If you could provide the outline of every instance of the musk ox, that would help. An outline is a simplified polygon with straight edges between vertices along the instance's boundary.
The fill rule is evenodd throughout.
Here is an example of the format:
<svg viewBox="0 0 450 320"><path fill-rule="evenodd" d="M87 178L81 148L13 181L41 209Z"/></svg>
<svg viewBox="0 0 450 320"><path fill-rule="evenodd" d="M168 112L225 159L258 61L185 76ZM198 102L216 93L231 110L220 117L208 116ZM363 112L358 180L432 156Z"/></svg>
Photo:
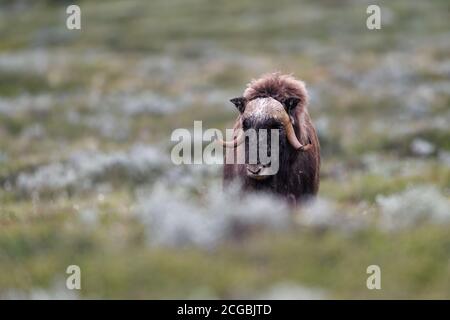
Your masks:
<svg viewBox="0 0 450 320"><path fill-rule="evenodd" d="M318 138L307 109L308 101L308 95L304 83L291 76L278 73L272 73L252 81L247 86L242 97L235 98L230 100L237 108L239 112L234 128L233 141L220 141L225 148L223 177L225 186L231 181L237 178L241 180L244 190L265 191L275 193L286 199L290 204L295 205L309 197L316 195L319 187L320 149ZM255 163L248 163L249 156L250 140L245 134L251 128L259 135L260 129L268 129L278 131L278 154L279 166L276 172L272 173L267 170L268 164L260 162L259 156ZM271 140L267 138L267 153L271 153ZM245 161L238 163L234 161L244 154Z"/></svg>

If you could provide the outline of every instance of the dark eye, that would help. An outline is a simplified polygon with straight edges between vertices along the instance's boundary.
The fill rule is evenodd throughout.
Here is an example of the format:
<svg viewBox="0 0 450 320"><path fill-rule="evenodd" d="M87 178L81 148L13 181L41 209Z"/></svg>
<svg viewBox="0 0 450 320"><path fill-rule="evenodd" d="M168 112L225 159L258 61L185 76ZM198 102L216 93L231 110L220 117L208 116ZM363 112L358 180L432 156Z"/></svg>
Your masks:
<svg viewBox="0 0 450 320"><path fill-rule="evenodd" d="M248 119L244 119L243 124L243 129L246 130L249 128L250 128L250 121Z"/></svg>
<svg viewBox="0 0 450 320"><path fill-rule="evenodd" d="M278 122L273 122L270 127L272 128L270 129L280 129L282 128L282 124Z"/></svg>

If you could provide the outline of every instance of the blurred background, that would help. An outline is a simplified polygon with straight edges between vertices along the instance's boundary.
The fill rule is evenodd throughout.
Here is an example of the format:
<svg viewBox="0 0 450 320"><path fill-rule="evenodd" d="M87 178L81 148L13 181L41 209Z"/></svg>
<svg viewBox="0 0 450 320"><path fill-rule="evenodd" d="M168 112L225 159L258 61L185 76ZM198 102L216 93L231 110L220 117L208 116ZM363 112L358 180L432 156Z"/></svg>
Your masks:
<svg viewBox="0 0 450 320"><path fill-rule="evenodd" d="M138 298L291 298L295 299L360 298L450 298L450 26L448 1L265 0L259 1L156 0L66 1L0 1L0 297L41 299ZM170 160L171 134L175 128L193 128L193 120L203 120L203 128L231 128L237 113L228 99L240 95L251 79L272 71L291 73L306 82L311 98L309 109L318 131L322 149L321 187L315 204L294 210L267 196L237 197L236 192L221 190L221 166L174 166ZM66 7L74 2L81 7L81 30L66 29ZM372 3L381 6L381 30L366 29L366 7ZM81 290L66 290L66 267L77 264L81 269ZM367 266L378 265L381 269L381 290L367 290Z"/></svg>

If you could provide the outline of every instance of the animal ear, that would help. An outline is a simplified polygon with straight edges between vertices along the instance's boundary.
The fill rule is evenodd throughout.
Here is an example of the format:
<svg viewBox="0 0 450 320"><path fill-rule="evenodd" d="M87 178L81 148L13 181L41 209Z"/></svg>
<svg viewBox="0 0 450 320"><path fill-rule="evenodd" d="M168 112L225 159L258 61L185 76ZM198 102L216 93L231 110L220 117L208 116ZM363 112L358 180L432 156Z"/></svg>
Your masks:
<svg viewBox="0 0 450 320"><path fill-rule="evenodd" d="M246 102L246 98L244 97L235 97L237 98L230 99L230 103L231 101L236 107L239 111L241 113L243 113L245 109Z"/></svg>
<svg viewBox="0 0 450 320"><path fill-rule="evenodd" d="M297 106L301 99L299 97L295 97L289 97L284 100L283 104L285 107L287 112L289 112L295 108Z"/></svg>

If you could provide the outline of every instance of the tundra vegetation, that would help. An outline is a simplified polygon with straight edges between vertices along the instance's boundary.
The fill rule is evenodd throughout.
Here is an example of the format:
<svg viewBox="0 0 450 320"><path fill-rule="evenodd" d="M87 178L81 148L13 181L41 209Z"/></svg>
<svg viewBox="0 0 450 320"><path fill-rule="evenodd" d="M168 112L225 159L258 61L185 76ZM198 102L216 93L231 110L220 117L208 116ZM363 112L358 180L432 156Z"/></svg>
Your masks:
<svg viewBox="0 0 450 320"><path fill-rule="evenodd" d="M66 1L9 1L0 0L0 298L437 298L450 298L450 107L450 26L447 1L376 1L382 9L382 29L368 31L366 24L368 1L257 1L158 0L146 1L78 1L82 11L82 30L66 29ZM316 203L293 210L272 197L253 195L239 198L239 190L221 191L222 167L207 165L175 165L170 162L171 134L175 128L192 128L194 120L203 120L203 128L231 128L237 113L228 100L240 94L248 80L275 70L293 74L306 82L310 98L309 110L321 140L321 183ZM70 264L81 267L81 290L68 291L65 287L66 269ZM381 290L367 290L368 265L379 265L382 273Z"/></svg>

